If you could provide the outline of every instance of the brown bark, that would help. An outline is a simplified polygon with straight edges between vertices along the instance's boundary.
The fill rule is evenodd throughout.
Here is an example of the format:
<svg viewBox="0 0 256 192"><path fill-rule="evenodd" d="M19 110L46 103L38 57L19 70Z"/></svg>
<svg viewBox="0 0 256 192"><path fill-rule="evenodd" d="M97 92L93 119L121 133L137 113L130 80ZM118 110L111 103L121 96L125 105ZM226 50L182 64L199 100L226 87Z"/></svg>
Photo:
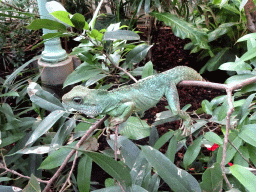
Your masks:
<svg viewBox="0 0 256 192"><path fill-rule="evenodd" d="M244 7L245 13L247 20L247 27L250 32L256 32L256 7L253 1L254 0L248 0L248 1Z"/></svg>

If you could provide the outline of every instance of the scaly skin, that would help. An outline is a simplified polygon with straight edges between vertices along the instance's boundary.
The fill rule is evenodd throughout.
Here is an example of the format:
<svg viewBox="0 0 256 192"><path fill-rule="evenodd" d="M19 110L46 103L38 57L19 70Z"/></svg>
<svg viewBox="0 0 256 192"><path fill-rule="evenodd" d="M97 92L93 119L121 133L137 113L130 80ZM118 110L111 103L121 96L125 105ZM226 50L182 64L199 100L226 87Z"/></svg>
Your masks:
<svg viewBox="0 0 256 192"><path fill-rule="evenodd" d="M115 125L122 123L128 119L133 112L142 112L155 106L164 95L167 99L168 103L174 115L177 115L184 120L184 126L190 131L191 123L191 117L185 112L180 110L179 98L176 86L181 80L195 80L202 81L204 80L201 75L197 73L194 69L184 66L179 66L159 74L150 76L130 85L121 87L110 91L89 89L79 85L75 87L69 92L62 97L63 104L65 108L71 111L78 111L90 116L96 116L100 114L108 114L113 117L110 122Z"/></svg>

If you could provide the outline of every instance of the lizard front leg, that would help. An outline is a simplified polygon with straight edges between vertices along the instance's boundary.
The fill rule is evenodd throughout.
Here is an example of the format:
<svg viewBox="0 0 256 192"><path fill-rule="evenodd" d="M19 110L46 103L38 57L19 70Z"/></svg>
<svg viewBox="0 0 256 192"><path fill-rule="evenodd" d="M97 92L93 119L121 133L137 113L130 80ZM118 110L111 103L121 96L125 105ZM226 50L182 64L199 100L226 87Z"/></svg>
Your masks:
<svg viewBox="0 0 256 192"><path fill-rule="evenodd" d="M166 89L165 93L166 99L167 97L168 104L172 111L174 115L178 115L183 121L183 127L182 125L183 131L183 135L187 135L186 136L191 132L191 127L192 121L190 116L184 111L180 110L180 106L178 92L175 84L174 83L170 83L172 84Z"/></svg>
<svg viewBox="0 0 256 192"><path fill-rule="evenodd" d="M135 104L132 102L128 102L121 104L121 105L114 109L108 112L109 115L113 117L111 118L110 123L114 125L114 126L122 123L126 121L134 111L135 109Z"/></svg>

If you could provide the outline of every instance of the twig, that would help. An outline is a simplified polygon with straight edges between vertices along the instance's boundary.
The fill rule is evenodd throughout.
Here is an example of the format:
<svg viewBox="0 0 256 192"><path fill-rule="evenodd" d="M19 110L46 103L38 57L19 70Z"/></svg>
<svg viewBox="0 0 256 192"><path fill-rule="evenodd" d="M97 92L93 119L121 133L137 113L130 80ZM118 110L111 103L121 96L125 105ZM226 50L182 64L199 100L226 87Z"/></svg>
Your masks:
<svg viewBox="0 0 256 192"><path fill-rule="evenodd" d="M60 174L68 162L74 154L78 148L82 145L84 141L88 139L89 137L94 131L96 129L110 116L107 115L101 119L96 123L92 126L90 128L86 133L79 141L76 145L75 148L77 149L73 149L66 158L62 164L53 176L49 181L47 185L43 191L43 192L47 192L49 191L52 184Z"/></svg>
<svg viewBox="0 0 256 192"><path fill-rule="evenodd" d="M0 163L0 169L2 169L7 170L4 172L9 172L22 178L25 178L30 180L31 178L31 177L23 175L13 170L9 169L8 168L3 165L5 164ZM48 183L48 181L45 181L37 178L37 182L38 181L42 183Z"/></svg>
<svg viewBox="0 0 256 192"><path fill-rule="evenodd" d="M229 140L228 141L232 147L234 147L236 150L240 155L252 168L256 169L256 167L250 163L250 161L243 156L243 155L235 145Z"/></svg>
<svg viewBox="0 0 256 192"><path fill-rule="evenodd" d="M251 77L253 78L249 78L241 82L232 84L223 84L207 82L199 81L182 81L177 85L182 85L197 86L206 87L216 89L220 89L225 90L227 94L228 108L226 120L226 132L224 136L223 147L223 152L221 164L222 173L225 180L230 189L232 189L232 186L228 180L228 179L225 173L225 162L226 158L227 146L229 139L230 122L231 116L234 110L234 108L232 98L232 92L235 90L239 89L244 86L256 82L256 77ZM219 190L222 191L222 189Z"/></svg>
<svg viewBox="0 0 256 192"><path fill-rule="evenodd" d="M60 192L64 191L67 184L68 182L69 184L70 185L66 187L69 187L71 185L70 178L73 171L75 167L76 162L78 155L78 151L76 151L74 160L73 161L72 167L69 173L68 177L62 187L60 191Z"/></svg>
<svg viewBox="0 0 256 192"><path fill-rule="evenodd" d="M136 78L135 78L128 72L124 69L114 64L114 63L110 57L107 53L104 53L107 58L111 63L114 67L122 71L126 74L136 83L137 82Z"/></svg>

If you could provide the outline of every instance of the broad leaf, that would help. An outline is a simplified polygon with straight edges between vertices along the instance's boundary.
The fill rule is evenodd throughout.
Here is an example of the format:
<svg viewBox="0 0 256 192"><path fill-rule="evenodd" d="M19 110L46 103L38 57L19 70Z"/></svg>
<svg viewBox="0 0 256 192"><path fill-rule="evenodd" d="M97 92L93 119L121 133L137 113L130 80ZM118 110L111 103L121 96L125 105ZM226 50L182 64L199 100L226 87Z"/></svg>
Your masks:
<svg viewBox="0 0 256 192"><path fill-rule="evenodd" d="M83 15L79 13L76 13L72 16L71 21L77 29L83 29L85 25L85 21L86 22L84 17Z"/></svg>
<svg viewBox="0 0 256 192"><path fill-rule="evenodd" d="M132 184L131 176L130 176L129 172L130 172L129 168L120 163L112 158L103 154L92 152L86 152L85 154L87 155L105 171L110 175L117 180L122 184L124 184L127 186L131 186Z"/></svg>
<svg viewBox="0 0 256 192"><path fill-rule="evenodd" d="M205 192L218 192L222 188L223 178L221 167L219 163L216 163L212 166L214 167L207 168L207 169L203 174L202 178L202 182L200 183L201 189Z"/></svg>
<svg viewBox="0 0 256 192"><path fill-rule="evenodd" d="M39 168L40 169L51 169L55 168L59 166L63 163L67 156L71 151L73 149L69 148L62 148L56 151L55 151L48 156L42 163ZM74 142L68 145L70 147L74 147L77 143L78 142ZM69 160L73 162L74 156Z"/></svg>
<svg viewBox="0 0 256 192"><path fill-rule="evenodd" d="M218 145L222 145L223 143L223 139L220 138L216 133L212 132L207 132L204 136L204 138L213 143L217 143Z"/></svg>
<svg viewBox="0 0 256 192"><path fill-rule="evenodd" d="M235 71L251 70L252 69L251 65L248 64L242 61L237 61L239 62L229 62L222 64L219 68L220 70Z"/></svg>
<svg viewBox="0 0 256 192"><path fill-rule="evenodd" d="M159 138L154 145L154 148L158 150L159 149L167 142L173 137L174 133L171 129L170 131L166 133Z"/></svg>
<svg viewBox="0 0 256 192"><path fill-rule="evenodd" d="M89 157L85 155L84 156L83 155L79 161L77 172L77 182L78 188L80 192L89 192L90 190L91 171L92 169L92 159Z"/></svg>
<svg viewBox="0 0 256 192"><path fill-rule="evenodd" d="M66 26L56 21L55 21L48 19L39 19L32 21L33 22L29 25L25 27L28 29L33 30L37 30L45 28L45 29L54 30L66 31Z"/></svg>
<svg viewBox="0 0 256 192"><path fill-rule="evenodd" d="M154 70L153 69L153 63L150 61L148 62L144 65L142 75L142 79L147 77L153 75Z"/></svg>
<svg viewBox="0 0 256 192"><path fill-rule="evenodd" d="M123 123L119 125L119 133L124 136L125 136L130 139L138 140L149 136L150 134L150 127L146 122L145 120L142 120L137 117L131 116L130 116L128 120Z"/></svg>
<svg viewBox="0 0 256 192"><path fill-rule="evenodd" d="M60 101L50 93L42 89L38 84L34 82L30 82L28 87L27 90L29 97L30 95L30 100L38 106L39 106L44 109L51 111L58 110L64 110Z"/></svg>
<svg viewBox="0 0 256 192"><path fill-rule="evenodd" d="M149 14L155 17L160 21L162 21L167 25L172 27L172 30L175 35L176 36L182 38L180 39L190 38L194 44L199 46L200 48L205 49L210 49L210 48L207 43L208 42L207 35L204 31L197 28L193 25L177 17L177 16L170 13L164 12L166 13L152 12Z"/></svg>
<svg viewBox="0 0 256 192"><path fill-rule="evenodd" d="M195 178L185 171L177 167L164 155L160 152L153 148L149 146L141 146L142 150L145 156L148 161L154 168L157 172L160 177L166 182L173 191L177 191L188 192L193 191L200 192L201 190L199 184L196 180Z"/></svg>
<svg viewBox="0 0 256 192"><path fill-rule="evenodd" d="M74 27L74 26L71 20L70 19L71 14L66 11L55 11L49 14L51 14L51 15L55 17L55 18L68 25Z"/></svg>
<svg viewBox="0 0 256 192"><path fill-rule="evenodd" d="M104 35L103 40L139 40L140 38L140 36L136 33L132 31L124 30L118 30L114 31L106 32Z"/></svg>
<svg viewBox="0 0 256 192"><path fill-rule="evenodd" d="M193 163L194 159L195 160L199 153L201 148L201 142L203 137L200 137L193 141L193 144L188 147L186 153L185 153L183 161L185 169L187 169L188 166Z"/></svg>
<svg viewBox="0 0 256 192"><path fill-rule="evenodd" d="M36 192L41 192L41 189L39 183L34 175L32 175L30 180L29 181L28 185L21 191L26 192L33 192L31 191Z"/></svg>
<svg viewBox="0 0 256 192"><path fill-rule="evenodd" d="M26 146L35 141L41 136L47 132L58 120L60 118L65 114L65 111L60 110L56 110L56 111L51 112L40 124L34 131L30 138L29 139L26 144Z"/></svg>
<svg viewBox="0 0 256 192"><path fill-rule="evenodd" d="M232 175L236 177L239 181L247 190L252 192L256 191L255 189L256 177L255 175L245 168L239 165L234 165L230 167L229 168L230 172L231 170Z"/></svg>
<svg viewBox="0 0 256 192"><path fill-rule="evenodd" d="M129 64L134 64L134 63L136 64L143 60L147 54L149 50L152 46L152 45L150 46L146 44L142 44L137 46L129 52L126 57L126 63Z"/></svg>
<svg viewBox="0 0 256 192"><path fill-rule="evenodd" d="M69 85L70 85L83 81L87 80L101 73L101 70L93 66L86 64L88 65L81 65L74 71L69 75L65 81L63 86L65 87Z"/></svg>
<svg viewBox="0 0 256 192"><path fill-rule="evenodd" d="M125 164L126 164L131 170L134 165L135 161L140 153L140 151L138 147L131 141L125 137L121 136L119 136L117 140L118 149L119 148L121 148L120 153L121 151L121 154L124 159ZM110 145L113 150L115 150L114 146L114 137L112 137L114 135L111 135L111 138L112 139L107 141L109 145Z"/></svg>
<svg viewBox="0 0 256 192"><path fill-rule="evenodd" d="M239 137L243 139L246 143L248 143L253 146L256 147L256 133L255 124L247 124L249 125L244 125L241 132L239 133Z"/></svg>

